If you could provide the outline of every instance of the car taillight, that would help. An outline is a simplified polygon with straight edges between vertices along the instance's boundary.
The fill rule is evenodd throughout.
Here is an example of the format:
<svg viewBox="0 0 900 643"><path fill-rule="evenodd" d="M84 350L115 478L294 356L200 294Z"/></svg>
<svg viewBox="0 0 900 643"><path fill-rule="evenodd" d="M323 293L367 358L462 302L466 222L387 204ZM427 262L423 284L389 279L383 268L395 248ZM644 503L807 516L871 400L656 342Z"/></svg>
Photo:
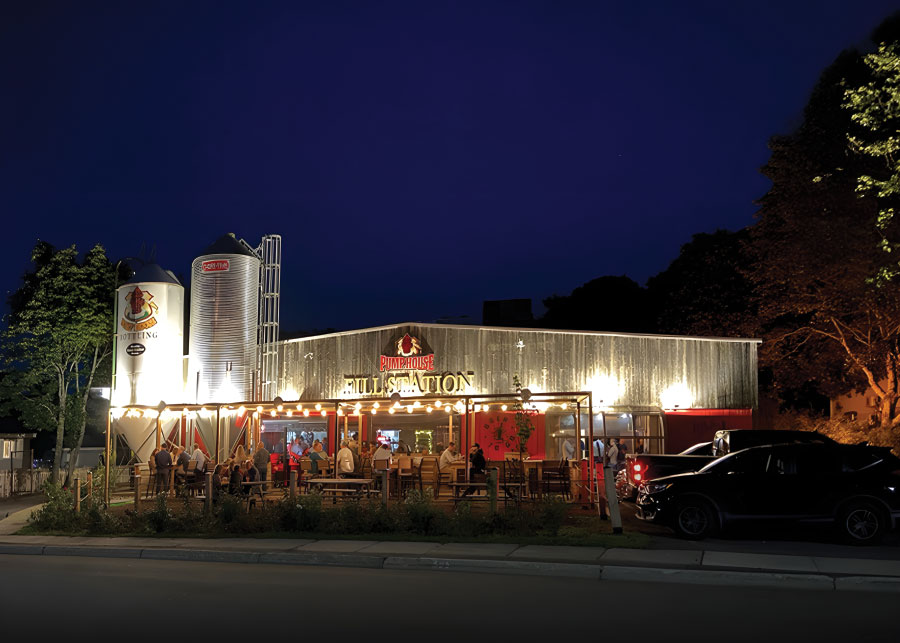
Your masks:
<svg viewBox="0 0 900 643"><path fill-rule="evenodd" d="M639 473L641 470L641 466L639 463L635 463L633 466L633 470L635 473Z"/></svg>
<svg viewBox="0 0 900 643"><path fill-rule="evenodd" d="M640 480L641 482L642 477L640 473L635 473L634 476L634 480L639 482Z"/></svg>

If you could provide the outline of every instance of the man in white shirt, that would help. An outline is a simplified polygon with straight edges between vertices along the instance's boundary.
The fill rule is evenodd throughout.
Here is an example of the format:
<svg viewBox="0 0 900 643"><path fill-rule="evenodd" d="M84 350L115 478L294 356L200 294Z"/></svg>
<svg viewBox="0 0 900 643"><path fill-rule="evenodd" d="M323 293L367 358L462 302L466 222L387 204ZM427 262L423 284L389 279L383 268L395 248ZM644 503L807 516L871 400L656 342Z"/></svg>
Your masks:
<svg viewBox="0 0 900 643"><path fill-rule="evenodd" d="M439 463L439 468L442 470L458 459L458 456L453 442L450 442L448 447L442 452Z"/></svg>
<svg viewBox="0 0 900 643"><path fill-rule="evenodd" d="M191 457L191 460L196 462L195 472L200 473L204 471L207 459L206 455L203 452L199 447L199 445L196 445Z"/></svg>
<svg viewBox="0 0 900 643"><path fill-rule="evenodd" d="M386 443L382 443L375 451L372 457L373 469L383 470L389 468L392 455L390 444Z"/></svg>
<svg viewBox="0 0 900 643"><path fill-rule="evenodd" d="M354 470L354 462L353 453L349 447L349 440L342 440L340 444L341 448L337 454L336 465L337 472L340 478L352 477Z"/></svg>
<svg viewBox="0 0 900 643"><path fill-rule="evenodd" d="M575 449L574 440L571 438L567 438L563 444L563 454L565 459L570 460L574 458L575 453Z"/></svg>
<svg viewBox="0 0 900 643"><path fill-rule="evenodd" d="M615 470L617 469L618 459L618 452L619 452L616 439L612 439L607 453L607 466Z"/></svg>

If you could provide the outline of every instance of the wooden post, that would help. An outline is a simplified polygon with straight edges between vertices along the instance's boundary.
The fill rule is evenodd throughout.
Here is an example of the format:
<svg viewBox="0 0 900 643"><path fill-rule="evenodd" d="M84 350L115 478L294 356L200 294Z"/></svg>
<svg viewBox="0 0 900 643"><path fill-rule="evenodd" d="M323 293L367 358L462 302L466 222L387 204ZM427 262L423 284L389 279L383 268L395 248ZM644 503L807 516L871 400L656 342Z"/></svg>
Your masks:
<svg viewBox="0 0 900 643"><path fill-rule="evenodd" d="M81 499L80 488L80 479L76 477L74 480L74 487L73 489L75 505L75 512L78 513L80 512Z"/></svg>
<svg viewBox="0 0 900 643"><path fill-rule="evenodd" d="M87 493L86 498L89 498L93 503L93 497L92 495L93 491L93 487L92 472L88 470L87 477Z"/></svg>
<svg viewBox="0 0 900 643"><path fill-rule="evenodd" d="M296 498L297 490L297 471L293 469L290 472L290 486L289 495L291 500L294 500Z"/></svg>
<svg viewBox="0 0 900 643"><path fill-rule="evenodd" d="M212 505L212 498L213 484L212 480L213 476L213 472L207 472L205 482L205 508L207 511L211 511Z"/></svg>
<svg viewBox="0 0 900 643"><path fill-rule="evenodd" d="M109 504L110 488L109 476L110 478L111 432L111 409L107 409L106 420L105 452L104 463L105 468L104 485L104 503L107 507Z"/></svg>
<svg viewBox="0 0 900 643"><path fill-rule="evenodd" d="M490 510L492 513L496 513L497 507L497 468L489 468L487 474L487 491L490 501Z"/></svg>
<svg viewBox="0 0 900 643"><path fill-rule="evenodd" d="M134 478L134 508L137 513L140 509L140 497L141 477L140 473L136 471Z"/></svg>
<svg viewBox="0 0 900 643"><path fill-rule="evenodd" d="M381 472L382 478L382 501L385 506L388 504L389 496L389 480L390 478L389 473L390 469L386 469Z"/></svg>

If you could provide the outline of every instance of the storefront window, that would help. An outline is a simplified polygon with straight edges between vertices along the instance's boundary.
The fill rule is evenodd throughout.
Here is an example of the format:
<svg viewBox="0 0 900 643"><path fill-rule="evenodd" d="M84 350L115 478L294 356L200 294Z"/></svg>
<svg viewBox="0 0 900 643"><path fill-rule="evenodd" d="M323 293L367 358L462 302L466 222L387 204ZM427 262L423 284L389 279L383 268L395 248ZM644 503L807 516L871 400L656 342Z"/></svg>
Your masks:
<svg viewBox="0 0 900 643"><path fill-rule="evenodd" d="M409 452L439 454L448 446L452 430L452 439L461 449L460 415L435 412L431 414L418 414L406 416L400 414L372 416L369 433L369 441L378 442L389 440L394 451L408 447Z"/></svg>

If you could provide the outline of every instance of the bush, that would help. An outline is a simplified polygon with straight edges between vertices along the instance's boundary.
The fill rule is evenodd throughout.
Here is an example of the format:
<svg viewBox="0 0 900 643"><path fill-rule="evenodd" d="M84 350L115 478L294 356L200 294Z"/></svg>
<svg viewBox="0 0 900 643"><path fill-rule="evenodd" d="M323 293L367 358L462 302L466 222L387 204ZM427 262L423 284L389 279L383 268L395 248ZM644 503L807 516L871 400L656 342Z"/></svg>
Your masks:
<svg viewBox="0 0 900 643"><path fill-rule="evenodd" d="M63 488L59 483L53 483L48 480L42 486L42 490L47 497L47 502L37 511L31 514L30 523L41 530L69 530L77 528L79 520L74 510L74 500L72 492Z"/></svg>

